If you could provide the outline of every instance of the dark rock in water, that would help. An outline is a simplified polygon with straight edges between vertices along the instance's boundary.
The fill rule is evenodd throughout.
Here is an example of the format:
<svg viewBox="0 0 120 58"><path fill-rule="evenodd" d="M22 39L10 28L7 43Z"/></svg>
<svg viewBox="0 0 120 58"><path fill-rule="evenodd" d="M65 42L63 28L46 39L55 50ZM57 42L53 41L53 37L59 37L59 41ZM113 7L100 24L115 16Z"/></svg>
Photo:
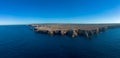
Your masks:
<svg viewBox="0 0 120 58"><path fill-rule="evenodd" d="M84 37L90 38L92 36L104 31L110 28L120 27L120 24L34 24L30 25L33 26L35 31L41 33L43 33L53 35L67 35L73 37L75 37L79 35L86 36Z"/></svg>

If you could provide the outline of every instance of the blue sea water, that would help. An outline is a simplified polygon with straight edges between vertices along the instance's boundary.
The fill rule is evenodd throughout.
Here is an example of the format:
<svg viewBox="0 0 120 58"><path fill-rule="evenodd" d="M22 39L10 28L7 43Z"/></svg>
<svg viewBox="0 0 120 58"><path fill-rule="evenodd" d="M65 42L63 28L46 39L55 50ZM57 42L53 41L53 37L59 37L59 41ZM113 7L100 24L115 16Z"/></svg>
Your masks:
<svg viewBox="0 0 120 58"><path fill-rule="evenodd" d="M82 37L70 38L72 37L66 36L52 36L44 34L37 33L33 31L29 28L31 28L30 26L20 25L11 25L7 26L0 26L0 58L120 58L120 28L109 29L104 32L102 32L99 34L94 36L93 38L89 39Z"/></svg>

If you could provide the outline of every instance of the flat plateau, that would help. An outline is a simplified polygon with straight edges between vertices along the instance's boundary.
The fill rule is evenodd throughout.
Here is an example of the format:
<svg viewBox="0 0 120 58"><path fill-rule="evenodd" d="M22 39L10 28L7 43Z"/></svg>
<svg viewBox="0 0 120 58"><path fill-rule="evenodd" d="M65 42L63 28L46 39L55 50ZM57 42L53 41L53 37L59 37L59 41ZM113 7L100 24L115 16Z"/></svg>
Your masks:
<svg viewBox="0 0 120 58"><path fill-rule="evenodd" d="M73 37L75 37L79 35L85 36L85 37L89 38L94 35L99 33L100 32L107 30L107 29L120 27L120 24L32 24L29 26L33 26L34 27L34 31L42 33L44 33L52 35L69 35Z"/></svg>

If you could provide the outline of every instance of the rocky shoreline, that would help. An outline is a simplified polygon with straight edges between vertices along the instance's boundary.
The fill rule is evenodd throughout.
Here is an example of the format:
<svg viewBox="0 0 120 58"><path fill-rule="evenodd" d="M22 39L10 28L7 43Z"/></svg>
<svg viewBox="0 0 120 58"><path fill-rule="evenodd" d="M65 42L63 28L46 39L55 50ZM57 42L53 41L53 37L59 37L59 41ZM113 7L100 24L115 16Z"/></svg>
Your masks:
<svg viewBox="0 0 120 58"><path fill-rule="evenodd" d="M72 37L75 37L80 35L85 37L90 38L90 37L95 35L106 30L110 28L113 28L120 27L120 24L32 24L29 26L32 26L34 31L36 32L49 34L52 35L68 35Z"/></svg>

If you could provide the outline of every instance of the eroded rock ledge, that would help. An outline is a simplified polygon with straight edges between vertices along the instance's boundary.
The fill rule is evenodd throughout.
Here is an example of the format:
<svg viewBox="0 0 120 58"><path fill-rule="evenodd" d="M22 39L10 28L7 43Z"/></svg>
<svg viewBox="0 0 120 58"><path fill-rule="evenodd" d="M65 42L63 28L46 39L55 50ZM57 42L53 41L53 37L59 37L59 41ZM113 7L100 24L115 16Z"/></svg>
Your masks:
<svg viewBox="0 0 120 58"><path fill-rule="evenodd" d="M94 35L98 34L98 33L107 30L105 29L111 28L120 27L120 24L33 24L29 25L34 27L34 31L42 33L44 33L52 35L68 35L72 37L75 37L79 35L84 36L88 38L89 38Z"/></svg>

